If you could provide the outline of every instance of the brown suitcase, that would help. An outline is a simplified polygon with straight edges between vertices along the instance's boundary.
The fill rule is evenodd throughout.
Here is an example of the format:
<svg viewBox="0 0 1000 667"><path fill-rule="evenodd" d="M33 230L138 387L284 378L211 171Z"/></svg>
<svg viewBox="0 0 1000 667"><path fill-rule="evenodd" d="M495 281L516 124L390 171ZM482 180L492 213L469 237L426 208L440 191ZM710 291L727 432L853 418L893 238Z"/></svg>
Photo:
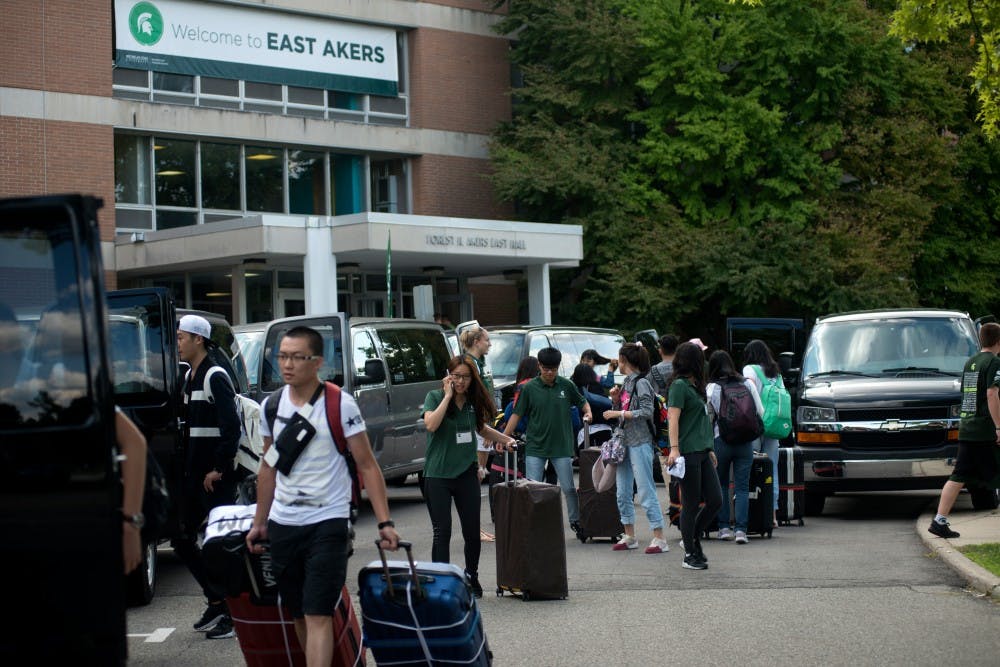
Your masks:
<svg viewBox="0 0 1000 667"><path fill-rule="evenodd" d="M565 599L568 595L565 534L564 530L561 490L558 486L527 480L508 480L494 486L497 577L497 595L502 596L505 591L520 596L524 599Z"/></svg>
<svg viewBox="0 0 1000 667"><path fill-rule="evenodd" d="M616 542L624 531L620 519L617 503L616 485L606 491L598 493L594 489L591 476L592 467L601 453L600 448L592 447L580 451L579 484L578 492L580 511L577 538L582 542L596 538L607 538Z"/></svg>

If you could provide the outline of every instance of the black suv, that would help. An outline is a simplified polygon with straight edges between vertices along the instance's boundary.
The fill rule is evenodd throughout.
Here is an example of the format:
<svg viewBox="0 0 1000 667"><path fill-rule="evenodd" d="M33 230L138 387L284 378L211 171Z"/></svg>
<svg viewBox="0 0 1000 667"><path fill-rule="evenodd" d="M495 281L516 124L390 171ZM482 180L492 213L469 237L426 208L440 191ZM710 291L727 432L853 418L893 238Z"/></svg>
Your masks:
<svg viewBox="0 0 1000 667"><path fill-rule="evenodd" d="M965 312L916 308L912 310L878 310L838 314L818 318L807 343L794 402L796 450L804 462L806 514L821 514L826 496L838 491L922 489L939 488L949 476L957 449L962 369L967 359L979 350L975 324ZM996 490L970 489L975 507L996 508Z"/></svg>

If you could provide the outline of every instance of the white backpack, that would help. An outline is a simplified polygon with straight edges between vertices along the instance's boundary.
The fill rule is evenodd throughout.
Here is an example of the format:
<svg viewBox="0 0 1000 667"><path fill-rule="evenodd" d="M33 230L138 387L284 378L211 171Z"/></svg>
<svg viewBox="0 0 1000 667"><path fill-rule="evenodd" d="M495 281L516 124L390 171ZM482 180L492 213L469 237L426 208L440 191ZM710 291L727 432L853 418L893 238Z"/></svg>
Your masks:
<svg viewBox="0 0 1000 667"><path fill-rule="evenodd" d="M252 473L257 473L263 453L263 441L260 428L261 422L261 406L255 401L236 392L235 397L236 410L241 422L241 436L234 462L234 468L241 466ZM215 372L221 372L232 387L232 382L225 370L219 366L212 366L205 375L203 390L206 400L210 403L214 403L214 397L211 389L210 378Z"/></svg>

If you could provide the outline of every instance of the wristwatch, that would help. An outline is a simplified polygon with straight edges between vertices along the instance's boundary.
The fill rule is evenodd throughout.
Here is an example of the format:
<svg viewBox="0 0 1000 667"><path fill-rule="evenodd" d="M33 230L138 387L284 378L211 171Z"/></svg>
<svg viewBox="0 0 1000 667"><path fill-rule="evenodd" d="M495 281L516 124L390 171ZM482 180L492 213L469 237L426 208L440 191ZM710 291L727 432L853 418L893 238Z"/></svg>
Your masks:
<svg viewBox="0 0 1000 667"><path fill-rule="evenodd" d="M136 527L138 529L143 529L145 522L145 518L142 512L134 514L127 514L122 510L122 517L124 522L129 523Z"/></svg>

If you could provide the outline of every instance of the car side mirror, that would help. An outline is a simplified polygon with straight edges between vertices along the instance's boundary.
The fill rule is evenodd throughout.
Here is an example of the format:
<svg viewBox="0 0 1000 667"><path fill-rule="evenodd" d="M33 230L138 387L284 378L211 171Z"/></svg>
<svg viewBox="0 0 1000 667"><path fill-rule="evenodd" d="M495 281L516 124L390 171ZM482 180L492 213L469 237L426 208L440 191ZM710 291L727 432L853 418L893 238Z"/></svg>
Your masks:
<svg viewBox="0 0 1000 667"><path fill-rule="evenodd" d="M369 359L365 361L364 374L355 376L355 384L359 385L370 384L377 384L385 381L386 378L385 367L380 359Z"/></svg>

